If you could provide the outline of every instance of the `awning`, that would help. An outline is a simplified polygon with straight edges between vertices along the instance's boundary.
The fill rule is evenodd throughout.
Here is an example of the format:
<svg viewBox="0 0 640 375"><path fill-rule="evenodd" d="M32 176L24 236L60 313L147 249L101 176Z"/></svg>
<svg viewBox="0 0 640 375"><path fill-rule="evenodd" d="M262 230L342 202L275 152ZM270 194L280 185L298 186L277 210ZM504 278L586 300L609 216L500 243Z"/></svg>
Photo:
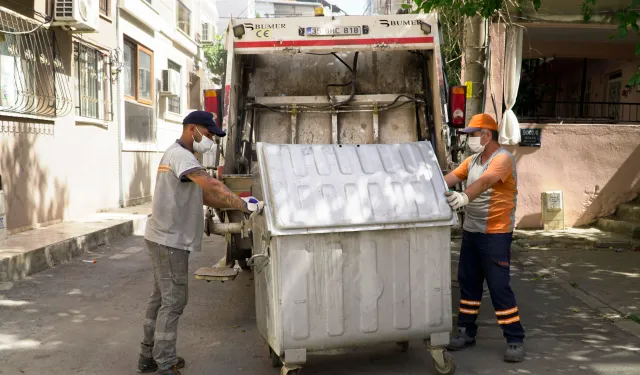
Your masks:
<svg viewBox="0 0 640 375"><path fill-rule="evenodd" d="M0 7L0 112L6 112L51 117L65 116L70 113L73 108L72 94L68 81L68 76L60 59L54 33L43 23L23 16L4 7Z"/></svg>

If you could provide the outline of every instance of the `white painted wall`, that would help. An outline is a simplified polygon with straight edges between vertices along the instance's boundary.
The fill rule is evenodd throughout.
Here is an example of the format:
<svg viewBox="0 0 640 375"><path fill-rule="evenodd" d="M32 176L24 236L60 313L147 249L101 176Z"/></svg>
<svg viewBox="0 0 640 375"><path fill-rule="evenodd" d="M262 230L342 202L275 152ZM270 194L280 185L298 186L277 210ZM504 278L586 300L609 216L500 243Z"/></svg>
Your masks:
<svg viewBox="0 0 640 375"><path fill-rule="evenodd" d="M188 34L177 28L176 0L155 0L151 5L142 0L126 0L121 13L119 41L122 49L124 36L153 51L155 89L154 95L153 112L156 119L156 140L148 143L129 142L125 138L125 128L136 125L124 123L125 116L124 103L129 100L120 92L122 127L121 138L123 154L123 194L126 205L139 203L150 200L154 187L157 165L162 154L182 133L182 120L190 110L200 108L188 108L189 84L189 74L197 64L201 69L204 64L202 60L202 52L196 41L197 34L201 32L202 22L217 20L217 8L199 0L181 0L191 11L191 28ZM167 111L167 97L159 95L163 69L168 69L168 59L181 66L181 113L177 114Z"/></svg>

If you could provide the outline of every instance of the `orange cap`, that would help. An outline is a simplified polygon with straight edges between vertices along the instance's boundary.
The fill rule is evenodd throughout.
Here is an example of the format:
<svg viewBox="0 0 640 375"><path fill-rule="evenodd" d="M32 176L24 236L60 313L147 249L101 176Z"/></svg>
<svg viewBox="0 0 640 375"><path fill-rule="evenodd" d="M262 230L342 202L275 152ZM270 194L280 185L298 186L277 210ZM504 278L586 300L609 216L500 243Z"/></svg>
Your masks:
<svg viewBox="0 0 640 375"><path fill-rule="evenodd" d="M486 129L491 130L498 131L498 126L496 122L493 117L487 114L478 114L473 116L467 127L458 132L465 133L472 133L481 129Z"/></svg>

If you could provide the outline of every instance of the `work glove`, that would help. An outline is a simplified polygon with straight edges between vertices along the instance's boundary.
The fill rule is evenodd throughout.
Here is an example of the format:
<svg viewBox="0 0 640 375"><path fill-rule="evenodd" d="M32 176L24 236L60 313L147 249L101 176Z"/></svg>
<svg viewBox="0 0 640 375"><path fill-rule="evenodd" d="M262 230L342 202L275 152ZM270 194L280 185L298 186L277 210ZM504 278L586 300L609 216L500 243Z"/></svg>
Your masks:
<svg viewBox="0 0 640 375"><path fill-rule="evenodd" d="M251 216L254 216L261 213L264 207L264 202L260 201L256 198L252 196L248 197L242 198L245 202L247 209L247 211L249 211Z"/></svg>
<svg viewBox="0 0 640 375"><path fill-rule="evenodd" d="M451 208L455 210L465 206L469 203L469 199L468 196L464 193L457 192L453 191L448 191L444 193L447 197L447 201Z"/></svg>

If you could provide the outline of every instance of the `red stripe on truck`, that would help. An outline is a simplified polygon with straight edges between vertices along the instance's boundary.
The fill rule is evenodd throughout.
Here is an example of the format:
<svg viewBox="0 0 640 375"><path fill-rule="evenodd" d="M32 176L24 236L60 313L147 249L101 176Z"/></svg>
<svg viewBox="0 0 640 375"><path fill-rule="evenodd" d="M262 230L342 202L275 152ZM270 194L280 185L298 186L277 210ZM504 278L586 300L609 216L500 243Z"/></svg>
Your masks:
<svg viewBox="0 0 640 375"><path fill-rule="evenodd" d="M371 44L375 45L380 44L424 44L433 43L434 41L433 37L404 37L402 38L378 38L356 39L333 39L327 40L323 39L315 40L296 40L274 41L256 41L246 42L238 41L234 43L234 47L238 49L247 48L266 48L289 47L306 47L327 46L350 45L367 45Z"/></svg>

